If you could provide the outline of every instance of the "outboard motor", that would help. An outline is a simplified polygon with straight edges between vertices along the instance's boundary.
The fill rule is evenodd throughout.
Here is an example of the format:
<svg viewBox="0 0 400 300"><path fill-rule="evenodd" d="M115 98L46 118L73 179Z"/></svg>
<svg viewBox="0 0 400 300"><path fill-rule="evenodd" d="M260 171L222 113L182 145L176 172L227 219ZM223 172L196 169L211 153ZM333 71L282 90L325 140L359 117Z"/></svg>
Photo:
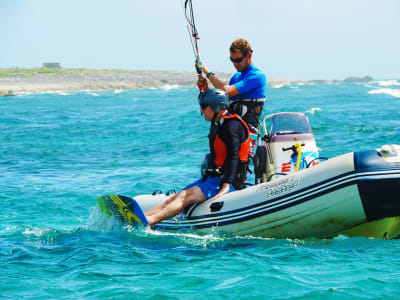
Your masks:
<svg viewBox="0 0 400 300"><path fill-rule="evenodd" d="M263 147L259 152L259 156L255 155L254 164L256 168L256 177L263 182L272 180L291 173L296 172L302 169L319 164L319 153L308 119L304 113L290 112L267 115L263 120L264 138L263 136L264 143L258 148ZM260 177L261 170L265 170ZM261 165L265 162L265 166ZM263 158L265 155L265 161Z"/></svg>

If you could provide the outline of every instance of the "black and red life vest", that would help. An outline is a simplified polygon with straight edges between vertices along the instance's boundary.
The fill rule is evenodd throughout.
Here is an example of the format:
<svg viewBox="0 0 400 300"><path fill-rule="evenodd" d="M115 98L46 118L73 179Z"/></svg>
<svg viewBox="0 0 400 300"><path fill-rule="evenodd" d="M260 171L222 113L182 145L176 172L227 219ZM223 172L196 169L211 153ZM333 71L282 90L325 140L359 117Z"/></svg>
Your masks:
<svg viewBox="0 0 400 300"><path fill-rule="evenodd" d="M212 150L211 148L212 153L211 157L214 158L214 163L216 168L219 168L223 166L227 155L226 145L225 144L217 132L215 137L212 143ZM245 141L241 143L239 154L239 158L242 163L247 163L249 159L250 145L250 132L246 123L236 114L224 116L223 117L224 120L236 118L242 123L245 128L247 133L247 137Z"/></svg>

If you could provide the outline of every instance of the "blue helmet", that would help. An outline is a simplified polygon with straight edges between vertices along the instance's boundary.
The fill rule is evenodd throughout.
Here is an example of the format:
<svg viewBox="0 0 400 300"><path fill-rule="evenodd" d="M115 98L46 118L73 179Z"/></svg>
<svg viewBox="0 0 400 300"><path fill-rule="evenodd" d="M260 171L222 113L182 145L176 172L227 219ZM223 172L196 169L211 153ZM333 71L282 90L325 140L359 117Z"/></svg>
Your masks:
<svg viewBox="0 0 400 300"><path fill-rule="evenodd" d="M210 106L212 110L216 113L223 109L227 109L229 106L229 99L228 95L225 91L218 89L213 88L205 91L201 93L198 100L200 105L206 105Z"/></svg>

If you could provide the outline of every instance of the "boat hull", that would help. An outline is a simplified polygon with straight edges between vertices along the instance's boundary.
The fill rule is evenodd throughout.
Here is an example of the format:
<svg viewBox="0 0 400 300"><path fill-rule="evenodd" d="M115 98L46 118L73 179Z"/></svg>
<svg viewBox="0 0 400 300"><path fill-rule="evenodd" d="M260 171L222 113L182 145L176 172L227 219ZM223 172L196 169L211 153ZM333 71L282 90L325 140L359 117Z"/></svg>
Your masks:
<svg viewBox="0 0 400 300"><path fill-rule="evenodd" d="M302 170L270 182L260 184L238 191L224 195L217 204L209 200L191 207L176 217L161 222L156 226L162 230L187 230L205 234L212 232L221 234L240 235L275 238L305 238L309 237L328 238L340 234L357 235L386 238L392 238L399 234L400 200L400 162L386 162L377 150L372 150L347 154L336 157L311 168ZM163 195L143 195L134 197L144 211L163 202L169 196ZM378 231L374 225L379 225Z"/></svg>

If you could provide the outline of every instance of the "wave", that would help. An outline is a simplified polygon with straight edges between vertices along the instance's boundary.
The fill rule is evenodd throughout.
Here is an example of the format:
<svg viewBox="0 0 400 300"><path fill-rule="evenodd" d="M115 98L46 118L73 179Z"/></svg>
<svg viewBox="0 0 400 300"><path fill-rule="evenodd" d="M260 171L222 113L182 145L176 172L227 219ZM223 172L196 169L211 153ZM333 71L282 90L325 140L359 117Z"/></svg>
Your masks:
<svg viewBox="0 0 400 300"><path fill-rule="evenodd" d="M50 236L55 234L59 234L60 233L56 230L55 229L46 227L47 228L32 227L31 226L24 228L24 229L21 233L22 235L27 236L36 236L34 237Z"/></svg>
<svg viewBox="0 0 400 300"><path fill-rule="evenodd" d="M31 92L26 92L24 91L20 92L16 92L15 95L20 97L22 96L39 95L55 94L63 96L67 96L71 95L72 92L76 92L74 91L67 92L65 91L59 91L47 90L49 91Z"/></svg>
<svg viewBox="0 0 400 300"><path fill-rule="evenodd" d="M180 88L181 86L177 84L169 85L171 84L167 84L165 85L160 87L162 90L167 91L174 89Z"/></svg>
<svg viewBox="0 0 400 300"><path fill-rule="evenodd" d="M55 94L63 96L68 96L72 93L64 91L63 91L44 91L39 94Z"/></svg>
<svg viewBox="0 0 400 300"><path fill-rule="evenodd" d="M400 89L396 89L384 88L382 89L378 89L369 91L368 94L385 94L398 98L400 98Z"/></svg>
<svg viewBox="0 0 400 300"><path fill-rule="evenodd" d="M285 83L281 83L279 84L271 84L270 87L278 89L283 87L287 84Z"/></svg>
<svg viewBox="0 0 400 300"><path fill-rule="evenodd" d="M286 82L281 82L283 83L278 83L275 84L273 83L268 86L275 89L285 88L296 89L298 89L300 85L301 86L305 84L304 83Z"/></svg>
<svg viewBox="0 0 400 300"><path fill-rule="evenodd" d="M31 92L17 92L16 91L15 96L19 97L26 96L34 95L37 93Z"/></svg>
<svg viewBox="0 0 400 300"><path fill-rule="evenodd" d="M315 112L319 112L323 110L320 108L311 108L311 109L306 111L306 113L314 114Z"/></svg>
<svg viewBox="0 0 400 300"><path fill-rule="evenodd" d="M100 96L99 94L91 91L90 91L85 92L89 95L93 96L97 96L95 97Z"/></svg>
<svg viewBox="0 0 400 300"><path fill-rule="evenodd" d="M381 81L378 81L378 85L381 86L400 86L400 82L397 82L397 80L385 80Z"/></svg>

